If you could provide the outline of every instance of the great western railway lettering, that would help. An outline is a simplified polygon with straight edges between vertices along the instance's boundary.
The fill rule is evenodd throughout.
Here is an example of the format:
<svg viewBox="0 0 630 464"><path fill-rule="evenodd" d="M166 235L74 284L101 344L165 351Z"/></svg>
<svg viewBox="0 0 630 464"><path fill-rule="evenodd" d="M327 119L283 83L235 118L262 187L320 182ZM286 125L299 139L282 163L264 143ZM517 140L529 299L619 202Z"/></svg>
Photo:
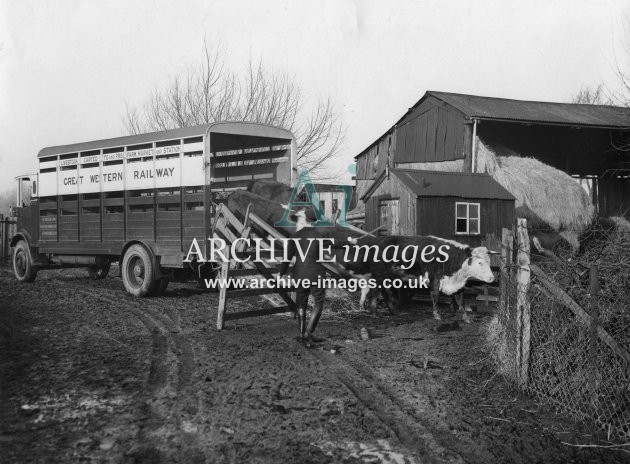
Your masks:
<svg viewBox="0 0 630 464"><path fill-rule="evenodd" d="M112 173L104 173L99 176L98 174L90 175L87 179L89 183L99 183L102 179L102 182L108 182L123 181L123 172L114 172ZM70 176L63 179L63 185L76 185L83 184L84 176Z"/></svg>
<svg viewBox="0 0 630 464"><path fill-rule="evenodd" d="M173 176L174 168L166 168L162 169L158 168L154 170L156 171L150 170L133 171L133 178L138 179L153 178L155 173L155 177L166 177Z"/></svg>
<svg viewBox="0 0 630 464"><path fill-rule="evenodd" d="M134 170L132 175L133 179L147 179L158 178L173 177L174 175L175 167L169 168L157 168L154 170L149 169L143 170ZM122 172L115 172L99 174L93 174L87 177L87 182L92 183L104 182L102 183L122 181L124 180L124 173ZM69 176L63 178L63 186L83 184L84 180L84 176Z"/></svg>

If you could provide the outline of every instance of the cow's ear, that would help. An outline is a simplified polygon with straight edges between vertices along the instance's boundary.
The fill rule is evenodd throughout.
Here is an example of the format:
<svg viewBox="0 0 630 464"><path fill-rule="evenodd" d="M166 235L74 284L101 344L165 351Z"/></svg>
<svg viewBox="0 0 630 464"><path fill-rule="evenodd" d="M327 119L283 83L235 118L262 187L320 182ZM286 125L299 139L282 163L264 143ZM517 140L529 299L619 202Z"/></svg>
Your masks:
<svg viewBox="0 0 630 464"><path fill-rule="evenodd" d="M469 258L468 259L468 266L471 266L472 264L473 258L471 257Z"/></svg>

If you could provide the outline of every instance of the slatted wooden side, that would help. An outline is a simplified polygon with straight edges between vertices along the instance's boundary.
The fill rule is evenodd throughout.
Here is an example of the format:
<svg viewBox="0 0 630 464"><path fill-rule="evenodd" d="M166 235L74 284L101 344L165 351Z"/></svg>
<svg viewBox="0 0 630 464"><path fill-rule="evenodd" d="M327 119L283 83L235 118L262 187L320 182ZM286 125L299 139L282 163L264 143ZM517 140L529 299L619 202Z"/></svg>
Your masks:
<svg viewBox="0 0 630 464"><path fill-rule="evenodd" d="M41 241L50 242L55 242L58 238L58 209L57 196L53 197L46 197L40 198L39 205L39 216L40 238Z"/></svg>
<svg viewBox="0 0 630 464"><path fill-rule="evenodd" d="M103 193L103 218L102 233L104 242L117 242L125 240L125 224L124 203L124 199L122 196L118 197L114 197L109 193Z"/></svg>
<svg viewBox="0 0 630 464"><path fill-rule="evenodd" d="M183 199L182 204L182 234L183 248L187 250L195 237L201 247L207 237L205 237L204 215L206 210L204 206L204 195L201 185L195 189L184 188L182 195Z"/></svg>
<svg viewBox="0 0 630 464"><path fill-rule="evenodd" d="M173 194L161 195L159 189L156 198L156 243L160 246L181 250L182 248L182 202L181 189L176 189Z"/></svg>
<svg viewBox="0 0 630 464"><path fill-rule="evenodd" d="M92 242L101 240L101 202L100 198L95 198L85 199L81 199L79 217L80 235L80 239L82 242L87 241Z"/></svg>
<svg viewBox="0 0 630 464"><path fill-rule="evenodd" d="M151 195L141 196L131 196L137 192L125 192L127 199L126 211L127 217L127 239L155 240L155 222L154 224L155 204L154 191L151 192Z"/></svg>

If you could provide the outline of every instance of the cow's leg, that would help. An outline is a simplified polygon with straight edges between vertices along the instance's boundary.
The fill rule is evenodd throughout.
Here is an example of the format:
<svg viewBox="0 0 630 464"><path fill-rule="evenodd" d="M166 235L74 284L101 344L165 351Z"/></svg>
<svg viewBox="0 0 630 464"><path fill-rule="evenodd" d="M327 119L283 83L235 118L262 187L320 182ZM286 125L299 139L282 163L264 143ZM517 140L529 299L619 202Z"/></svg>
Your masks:
<svg viewBox="0 0 630 464"><path fill-rule="evenodd" d="M433 306L433 317L437 320L442 320L438 310L439 302L439 279L435 279L432 283L430 292Z"/></svg>
<svg viewBox="0 0 630 464"><path fill-rule="evenodd" d="M464 292L463 290L454 294L454 298L457 304L458 310L462 311L462 315L464 322L469 323L473 322L472 321L471 317L467 313L463 303L464 297Z"/></svg>
<svg viewBox="0 0 630 464"><path fill-rule="evenodd" d="M371 302L371 301L368 297L370 293L371 289L366 286L365 288L361 288L361 295L359 305L361 309L367 310L368 306Z"/></svg>
<svg viewBox="0 0 630 464"><path fill-rule="evenodd" d="M325 288L312 288L311 293L314 299L314 310L309 321L306 331L306 337L309 341L314 342L320 342L324 340L322 338L318 338L314 336L314 332L316 328L320 318L323 311L324 304L325 300Z"/></svg>
<svg viewBox="0 0 630 464"><path fill-rule="evenodd" d="M369 302L367 306L370 312L371 313L375 315L377 314L378 296L378 291L373 289L372 289L369 294L369 299L368 297Z"/></svg>
<svg viewBox="0 0 630 464"><path fill-rule="evenodd" d="M299 288L296 292L296 302L298 309L298 319L300 338L303 339L305 338L306 328L306 311L308 304L309 289Z"/></svg>
<svg viewBox="0 0 630 464"><path fill-rule="evenodd" d="M379 288L382 283L379 280L377 288L371 288L367 289L367 293L366 298L364 305L365 309L369 310L369 312L375 315L377 312L378 296L380 292Z"/></svg>
<svg viewBox="0 0 630 464"><path fill-rule="evenodd" d="M398 299L395 295L395 290L389 289L383 289L383 292L382 292L384 300L389 311L393 315L399 315L398 308Z"/></svg>
<svg viewBox="0 0 630 464"><path fill-rule="evenodd" d="M411 290L407 288L404 288L399 290L399 308L405 305L405 304L411 300L412 290Z"/></svg>

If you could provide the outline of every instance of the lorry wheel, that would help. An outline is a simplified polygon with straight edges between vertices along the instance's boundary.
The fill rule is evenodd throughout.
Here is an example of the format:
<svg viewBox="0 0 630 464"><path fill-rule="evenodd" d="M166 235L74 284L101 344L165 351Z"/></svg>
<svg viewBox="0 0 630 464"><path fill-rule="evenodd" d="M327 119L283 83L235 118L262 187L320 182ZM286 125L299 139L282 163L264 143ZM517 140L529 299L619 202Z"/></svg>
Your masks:
<svg viewBox="0 0 630 464"><path fill-rule="evenodd" d="M108 262L106 265L96 266L88 266L88 274L90 278L94 280L98 280L106 278L108 274L110 269L111 263Z"/></svg>
<svg viewBox="0 0 630 464"><path fill-rule="evenodd" d="M153 293L157 288L159 284L159 280L153 279L155 263L147 249L143 245L135 244L130 247L126 252L123 259L121 271L122 271L122 279L126 290L135 297L144 297Z"/></svg>
<svg viewBox="0 0 630 464"><path fill-rule="evenodd" d="M20 240L15 246L12 260L14 273L18 281L23 282L33 282L35 279L38 271L34 268L32 259L28 245L24 240Z"/></svg>

